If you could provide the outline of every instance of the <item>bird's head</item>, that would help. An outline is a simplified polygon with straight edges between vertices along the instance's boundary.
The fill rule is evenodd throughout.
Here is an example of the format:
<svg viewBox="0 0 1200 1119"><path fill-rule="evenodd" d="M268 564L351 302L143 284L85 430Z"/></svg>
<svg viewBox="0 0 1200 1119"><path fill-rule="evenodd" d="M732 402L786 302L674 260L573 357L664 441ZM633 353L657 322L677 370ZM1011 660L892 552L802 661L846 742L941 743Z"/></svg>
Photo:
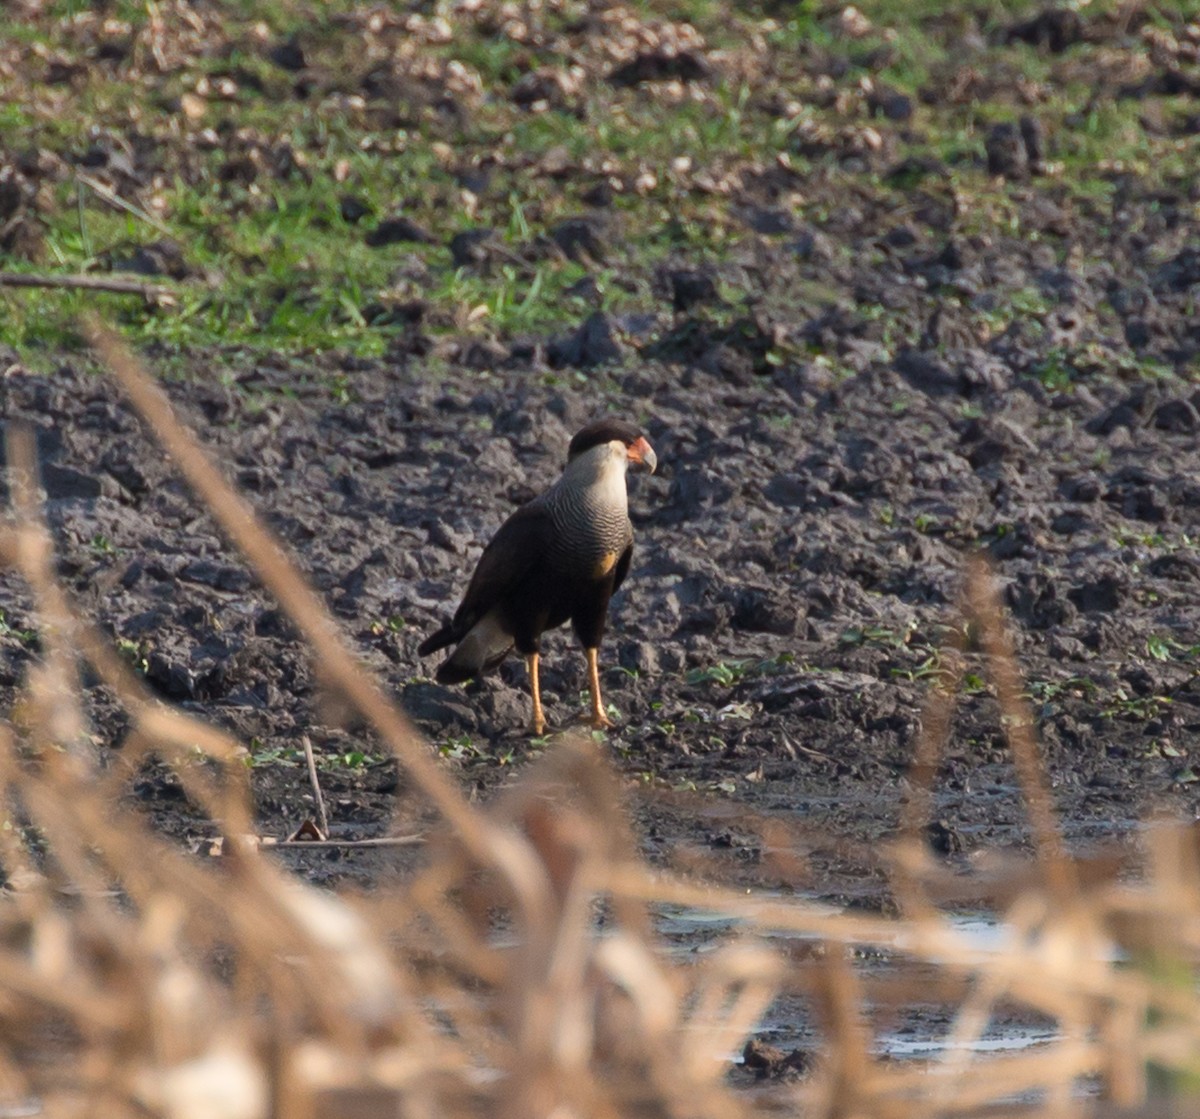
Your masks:
<svg viewBox="0 0 1200 1119"><path fill-rule="evenodd" d="M589 451L601 446L611 446L614 455L623 455L628 468L653 473L658 465L655 452L644 435L636 426L616 419L606 418L592 423L581 429L572 439L568 451L568 464Z"/></svg>

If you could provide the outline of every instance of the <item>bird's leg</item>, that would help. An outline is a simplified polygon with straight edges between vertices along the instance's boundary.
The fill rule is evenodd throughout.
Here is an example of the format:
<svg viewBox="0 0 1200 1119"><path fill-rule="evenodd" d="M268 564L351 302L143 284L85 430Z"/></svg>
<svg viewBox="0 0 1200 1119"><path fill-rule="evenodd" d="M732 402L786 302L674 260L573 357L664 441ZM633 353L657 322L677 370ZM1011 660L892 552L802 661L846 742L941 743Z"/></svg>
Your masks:
<svg viewBox="0 0 1200 1119"><path fill-rule="evenodd" d="M598 648L587 648L586 653L588 669L589 687L591 698L591 726L595 729L607 729L613 725L606 715L601 698L598 663Z"/></svg>
<svg viewBox="0 0 1200 1119"><path fill-rule="evenodd" d="M542 736L545 730L546 722L540 695L539 666L539 653L535 651L526 655L525 659L530 682L532 701L532 713L530 727L530 733L536 737Z"/></svg>

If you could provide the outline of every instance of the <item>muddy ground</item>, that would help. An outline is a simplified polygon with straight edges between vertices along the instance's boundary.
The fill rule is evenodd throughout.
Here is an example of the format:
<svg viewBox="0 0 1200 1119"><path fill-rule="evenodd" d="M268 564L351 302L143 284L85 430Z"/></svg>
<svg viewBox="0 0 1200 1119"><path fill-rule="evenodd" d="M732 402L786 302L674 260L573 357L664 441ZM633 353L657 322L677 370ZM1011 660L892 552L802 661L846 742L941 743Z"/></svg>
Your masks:
<svg viewBox="0 0 1200 1119"><path fill-rule="evenodd" d="M372 239L404 303L359 313L364 332L387 323L387 356L273 357L265 347L147 347L181 410L300 561L350 636L461 782L485 798L547 745L524 737L528 701L520 663L468 689L439 688L414 649L456 604L482 546L509 511L555 478L573 430L604 413L643 423L660 459L659 474L631 482L637 545L631 576L613 604L603 683L620 725L605 741L630 790L648 855L708 852L743 878L878 905L888 900L876 853L894 829L924 696L938 672L965 555L989 554L1010 613L1064 831L1079 848L1124 838L1152 810L1194 815L1200 742L1200 487L1197 295L1200 290L1200 188L1175 157L1195 148L1196 25L1052 9L1025 23L929 22L949 52L911 99L876 79L897 52L863 53L850 8L825 13L833 48L777 51L785 82L744 50L713 54L751 92L742 127L796 117L780 151L747 150L719 175L681 179L655 238L678 226L668 257L646 253L648 177L571 164L455 179L485 213L521 197L548 203L544 233L500 245L496 229L432 208L440 233ZM38 428L49 511L65 581L159 695L232 729L245 742L263 830L283 835L312 813L299 739L313 738L340 834L420 826L422 809L376 743L322 700L307 653L108 382L64 341L57 369L13 350L0 354L1 414ZM937 784L933 845L950 859L1029 841L990 683L974 658ZM530 40L530 50L575 52L599 121L607 106L722 105L694 29L674 27L687 51L643 54L628 76L600 65L610 23L586 19ZM447 314L434 241L450 250L456 275L491 289L508 271L535 286L569 262L590 273L565 292L559 326L549 330ZM158 182L139 145L117 160L108 138L82 153L48 127L21 175L59 181L76 162L116 184ZM28 594L11 573L0 575L0 706L11 707L38 644ZM193 97L194 123L151 120L189 189L229 202L192 157L249 135L231 127L193 136L207 109ZM584 661L567 633L550 639L542 676L552 724L565 727L581 708ZM136 774L129 789L163 828L190 840L212 833L165 771ZM525 100L482 84L455 115L422 103L422 138L467 143L454 120L526 112ZM783 883L763 850L756 813L800 828L809 874ZM1134 104L1141 114L1118 139L1140 155L1079 166L1079 136ZM99 754L117 761L128 721L104 687L87 682ZM89 64L59 73L17 46L6 64L44 95L97 73ZM90 52L158 88L138 50L103 53L86 18L70 25L63 50ZM351 81L314 43L265 56L270 65ZM377 879L381 862L331 854L305 867L318 880ZM266 87L239 76L256 97L303 108L313 83ZM398 68L415 66L409 25L388 27ZM170 325L170 309L129 307L126 328ZM30 191L17 216L59 220L47 198ZM307 236L360 240L343 206L344 227L314 223ZM393 96L365 75L358 95L368 111ZM366 24L325 29L336 44L376 35ZM497 162L486 145L461 152L475 170ZM537 113L585 111L539 95ZM1045 71L1039 83L1013 79L1016 62ZM1014 121L993 121L987 106L1011 107ZM214 21L212 50L233 50ZM243 205L271 208L260 190Z"/></svg>
<svg viewBox="0 0 1200 1119"><path fill-rule="evenodd" d="M538 345L488 371L455 367L429 378L420 360L206 363L168 385L173 398L307 571L351 637L462 783L486 796L544 747L523 735L528 699L520 662L467 689L437 687L414 648L456 602L483 543L507 513L555 477L572 430L604 412L643 422L661 463L658 475L630 482L637 543L631 577L614 602L602 680L621 723L606 744L632 792L646 851L664 859L683 844L716 855L744 877L877 904L884 900L871 849L893 831L917 724L967 552L981 547L992 556L1014 624L1056 800L1069 838L1082 846L1120 837L1156 806L1194 814L1200 704L1197 665L1200 493L1195 424L1200 395L1183 380L1129 385L1108 374L1055 394L1021 370L1030 359L1013 340L950 353L914 346L893 363L872 359L869 340L834 320L822 326L846 347L862 346L861 370L838 381L813 364L735 373L721 363L747 353L745 340L711 340L697 360L627 352L608 370L550 370ZM337 833L378 834L420 811L375 743L322 702L307 654L108 381L74 359L49 376L27 374L15 360L1 383L4 415L37 426L49 509L65 581L161 696L232 729L247 743L263 830L282 835L312 813L298 740L309 733L320 756ZM937 786L935 844L954 857L1028 839L995 704L981 666L972 666ZM7 708L37 647L28 595L12 574L4 575L2 689ZM584 660L565 631L548 641L543 682L551 723L562 728L580 711ZM144 772L130 789L162 826L189 839L212 833L166 773ZM803 829L808 879L781 883L765 862L752 814L780 817ZM88 681L94 733L103 754L117 760L128 722L104 687ZM308 868L321 881L377 875L380 865L331 854ZM1087 292L1087 279L1058 269L1047 280Z"/></svg>

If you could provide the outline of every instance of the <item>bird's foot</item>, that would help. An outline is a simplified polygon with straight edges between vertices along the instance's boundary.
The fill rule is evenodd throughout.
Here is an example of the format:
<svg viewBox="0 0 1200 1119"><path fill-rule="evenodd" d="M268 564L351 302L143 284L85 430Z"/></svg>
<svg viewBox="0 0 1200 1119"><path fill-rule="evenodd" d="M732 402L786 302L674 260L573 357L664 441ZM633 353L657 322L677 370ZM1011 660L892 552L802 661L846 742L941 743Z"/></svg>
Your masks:
<svg viewBox="0 0 1200 1119"><path fill-rule="evenodd" d="M607 730L612 729L615 725L612 720L608 718L606 714L601 711L591 712L590 717L585 717L590 727L595 730Z"/></svg>
<svg viewBox="0 0 1200 1119"><path fill-rule="evenodd" d="M530 737L539 738L545 735L547 725L545 719L532 718L528 727L528 733Z"/></svg>

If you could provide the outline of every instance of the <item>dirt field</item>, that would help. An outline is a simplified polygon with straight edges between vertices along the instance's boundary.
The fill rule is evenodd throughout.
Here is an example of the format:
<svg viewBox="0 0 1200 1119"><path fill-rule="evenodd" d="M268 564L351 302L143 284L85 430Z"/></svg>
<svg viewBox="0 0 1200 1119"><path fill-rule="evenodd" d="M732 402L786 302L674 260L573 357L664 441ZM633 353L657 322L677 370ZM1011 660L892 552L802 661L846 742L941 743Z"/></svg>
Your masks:
<svg viewBox="0 0 1200 1119"><path fill-rule="evenodd" d="M809 367L736 379L696 364L640 359L613 373L555 376L534 364L486 374L459 368L431 382L418 363L359 362L338 371L354 400L334 399L326 369L259 361L232 381L202 369L170 386L173 397L301 562L363 652L462 780L488 790L541 747L524 736L528 700L520 661L467 690L435 686L414 647L456 601L483 542L507 512L555 476L571 431L603 410L644 422L662 463L658 475L631 483L637 546L632 575L614 604L603 685L622 725L607 741L636 798L648 850L667 852L682 839L723 855L750 879L761 854L746 812L784 817L810 833L812 876L798 888L878 902L869 849L894 827L909 753L966 549L990 551L1019 631L1019 645L1067 834L1083 843L1120 836L1157 804L1194 812L1200 687L1194 665L1200 569L1190 546L1200 515L1194 432L1164 421L1193 414L1184 389L1139 386L1133 394L1116 379L1055 398L1002 357L979 349L948 362L917 350L896 368L875 363L836 385ZM39 428L51 517L68 583L161 695L235 730L248 745L264 831L282 834L311 812L298 738L309 733L322 760L335 823L341 835L376 834L404 802L404 780L369 741L323 706L305 654L107 381L70 363L50 377L11 372L3 381L4 413ZM1023 820L987 681L971 673L937 792L938 842L951 852L1022 842ZM584 661L566 631L549 642L543 680L552 725L563 727L580 711ZM23 588L5 576L4 704L10 706L35 643ZM163 826L188 838L211 833L160 775L145 773L131 787ZM119 750L125 720L99 685L91 689L95 736L103 751ZM367 871L342 858L312 867L323 880Z"/></svg>

